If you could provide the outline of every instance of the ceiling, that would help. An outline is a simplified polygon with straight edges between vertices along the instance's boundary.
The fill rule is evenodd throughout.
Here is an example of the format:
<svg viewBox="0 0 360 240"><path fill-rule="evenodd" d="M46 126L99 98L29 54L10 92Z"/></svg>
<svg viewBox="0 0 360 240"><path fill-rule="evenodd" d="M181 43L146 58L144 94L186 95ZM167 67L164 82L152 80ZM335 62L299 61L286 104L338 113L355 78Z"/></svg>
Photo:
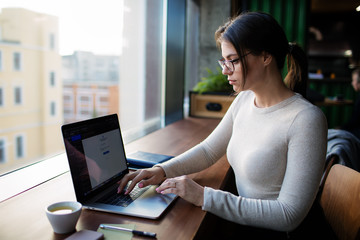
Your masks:
<svg viewBox="0 0 360 240"><path fill-rule="evenodd" d="M314 12L344 12L355 11L356 7L360 6L360 0L311 0L311 11Z"/></svg>

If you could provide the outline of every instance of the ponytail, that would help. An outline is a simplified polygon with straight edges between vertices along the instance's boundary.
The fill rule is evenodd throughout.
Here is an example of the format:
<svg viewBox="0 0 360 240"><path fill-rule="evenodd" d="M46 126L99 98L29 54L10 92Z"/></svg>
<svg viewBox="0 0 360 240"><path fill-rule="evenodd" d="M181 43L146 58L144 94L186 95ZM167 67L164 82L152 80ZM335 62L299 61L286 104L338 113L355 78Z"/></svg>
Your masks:
<svg viewBox="0 0 360 240"><path fill-rule="evenodd" d="M288 88L289 88L295 92L300 93L306 99L307 82L308 78L308 70L306 54L305 53L300 46L295 43L289 43L287 58L287 69L288 73L287 74L284 81Z"/></svg>

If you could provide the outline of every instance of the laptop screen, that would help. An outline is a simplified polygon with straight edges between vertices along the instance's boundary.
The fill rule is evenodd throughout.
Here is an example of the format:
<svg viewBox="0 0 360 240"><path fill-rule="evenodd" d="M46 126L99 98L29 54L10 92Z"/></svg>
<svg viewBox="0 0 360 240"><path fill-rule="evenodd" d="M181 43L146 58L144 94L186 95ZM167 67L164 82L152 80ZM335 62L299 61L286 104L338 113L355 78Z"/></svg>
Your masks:
<svg viewBox="0 0 360 240"><path fill-rule="evenodd" d="M103 117L91 119L62 126L62 131L67 155L76 194L78 200L82 200L93 193L102 186L117 179L128 172L127 163L117 115L115 114Z"/></svg>

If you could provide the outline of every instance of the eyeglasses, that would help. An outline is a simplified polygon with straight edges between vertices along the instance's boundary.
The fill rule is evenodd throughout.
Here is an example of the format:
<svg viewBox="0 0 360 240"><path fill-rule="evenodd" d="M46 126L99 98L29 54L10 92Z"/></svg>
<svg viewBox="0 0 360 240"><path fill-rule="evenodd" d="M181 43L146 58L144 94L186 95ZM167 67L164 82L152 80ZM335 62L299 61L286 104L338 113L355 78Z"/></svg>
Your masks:
<svg viewBox="0 0 360 240"><path fill-rule="evenodd" d="M231 60L226 60L222 59L218 60L218 62L222 69L224 70L225 67L228 68L226 69L232 73L235 71L234 63L236 63L242 58L243 58L248 55L252 53L251 51L243 55L238 58Z"/></svg>

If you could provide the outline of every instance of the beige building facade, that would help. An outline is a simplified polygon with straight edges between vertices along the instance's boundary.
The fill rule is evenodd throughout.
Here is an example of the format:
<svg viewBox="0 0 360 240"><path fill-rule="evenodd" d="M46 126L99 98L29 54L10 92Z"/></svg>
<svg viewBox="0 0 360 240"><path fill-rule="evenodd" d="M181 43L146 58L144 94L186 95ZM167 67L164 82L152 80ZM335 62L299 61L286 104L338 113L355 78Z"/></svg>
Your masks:
<svg viewBox="0 0 360 240"><path fill-rule="evenodd" d="M47 156L63 151L63 146L60 129L63 119L61 61L58 43L58 17L38 13L19 8L6 8L1 10L0 17L0 174L4 172L41 159Z"/></svg>

